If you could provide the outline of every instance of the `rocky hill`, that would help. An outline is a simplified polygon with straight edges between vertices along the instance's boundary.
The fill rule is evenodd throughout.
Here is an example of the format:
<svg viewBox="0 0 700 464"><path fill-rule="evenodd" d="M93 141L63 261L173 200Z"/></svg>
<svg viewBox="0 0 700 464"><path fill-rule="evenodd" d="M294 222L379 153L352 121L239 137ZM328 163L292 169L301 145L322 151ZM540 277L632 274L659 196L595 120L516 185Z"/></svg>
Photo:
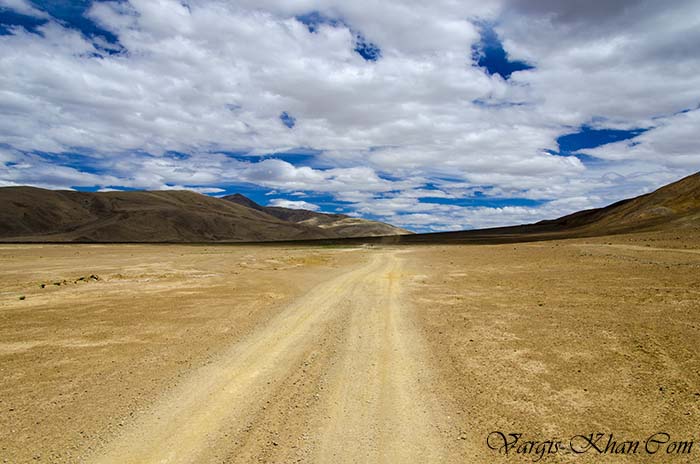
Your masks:
<svg viewBox="0 0 700 464"><path fill-rule="evenodd" d="M342 219L321 224L315 223L316 218L323 217L318 212L269 212L263 207L252 207L225 199L215 198L189 191L173 191L87 192L47 190L33 187L0 187L0 241L65 242L191 242L302 240L399 233L404 231L382 223L352 219L352 224L344 224Z"/></svg>

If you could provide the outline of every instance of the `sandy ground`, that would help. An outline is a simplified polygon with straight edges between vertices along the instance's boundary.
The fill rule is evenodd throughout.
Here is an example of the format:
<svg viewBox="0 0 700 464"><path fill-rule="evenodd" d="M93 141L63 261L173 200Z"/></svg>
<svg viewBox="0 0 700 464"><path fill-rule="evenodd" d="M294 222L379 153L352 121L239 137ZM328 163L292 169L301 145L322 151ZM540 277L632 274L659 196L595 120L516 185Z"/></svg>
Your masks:
<svg viewBox="0 0 700 464"><path fill-rule="evenodd" d="M267 463L583 462L700 462L700 240L670 233L623 236L511 245L344 248L302 248L123 245L0 245L0 462L113 463ZM600 454L610 440L617 444ZM638 440L637 454L628 452Z"/></svg>

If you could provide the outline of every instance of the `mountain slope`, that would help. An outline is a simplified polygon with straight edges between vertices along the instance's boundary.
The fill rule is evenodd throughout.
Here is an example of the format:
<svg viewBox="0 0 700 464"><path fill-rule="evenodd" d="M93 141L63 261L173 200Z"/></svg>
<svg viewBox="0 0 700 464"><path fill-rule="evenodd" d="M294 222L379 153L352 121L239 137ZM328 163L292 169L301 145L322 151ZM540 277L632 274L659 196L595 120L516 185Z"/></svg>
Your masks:
<svg viewBox="0 0 700 464"><path fill-rule="evenodd" d="M409 243L503 243L575 237L598 236L654 230L669 230L680 227L691 227L700 230L700 172L662 187L650 193L615 203L606 207L581 211L557 219L541 221L534 224L486 229L416 235L391 239L392 242Z"/></svg>
<svg viewBox="0 0 700 464"><path fill-rule="evenodd" d="M700 173L696 173L652 192L635 198L624 200L602 208L581 211L553 220L547 220L532 224L496 228L369 238L359 240L345 239L341 242L345 244L377 243L392 244L439 244L443 243L464 244L485 244L508 243L583 237L601 236L622 233L629 233L651 231L675 231L682 227L688 233L700 233ZM319 243L339 243L335 240L326 240Z"/></svg>
<svg viewBox="0 0 700 464"><path fill-rule="evenodd" d="M0 238L5 239L35 241L93 241L97 242L120 241L150 242L167 241L181 242L194 241L245 241L320 238L333 237L324 231L306 226L282 221L267 214L225 201L188 191L172 191L104 192L98 193L67 191L54 191L28 187L7 187L0 189Z"/></svg>
<svg viewBox="0 0 700 464"><path fill-rule="evenodd" d="M551 221L543 221L537 224L548 225L563 228L576 228L593 232L603 232L607 233L629 229L645 228L697 221L700 217L700 172L662 187L653 192L630 199L624 200L603 208L582 211Z"/></svg>
<svg viewBox="0 0 700 464"><path fill-rule="evenodd" d="M269 206L262 206L240 194L222 197L222 199L263 212L284 221L322 229L337 237L362 237L412 234L412 232L385 223L356 218L341 214L320 213L308 210Z"/></svg>
<svg viewBox="0 0 700 464"><path fill-rule="evenodd" d="M230 241L291 241L312 239L348 243L500 243L603 235L651 230L700 229L700 173L696 173L648 194L615 203L603 208L582 211L559 218L526 225L443 233L398 235L407 232L386 224L338 215L276 207L264 207L241 195L218 199L188 191L118 192L91 193L68 191L54 191L28 187L0 187L0 241L189 242Z"/></svg>
<svg viewBox="0 0 700 464"><path fill-rule="evenodd" d="M268 241L336 238L378 231L385 234L397 233L393 227L370 221L362 227L341 224L331 227L306 221L319 213L312 214L274 211L272 215L254 202L249 206L188 191L79 192L46 190L32 187L0 187L0 241L164 242ZM293 215L297 221L283 219Z"/></svg>

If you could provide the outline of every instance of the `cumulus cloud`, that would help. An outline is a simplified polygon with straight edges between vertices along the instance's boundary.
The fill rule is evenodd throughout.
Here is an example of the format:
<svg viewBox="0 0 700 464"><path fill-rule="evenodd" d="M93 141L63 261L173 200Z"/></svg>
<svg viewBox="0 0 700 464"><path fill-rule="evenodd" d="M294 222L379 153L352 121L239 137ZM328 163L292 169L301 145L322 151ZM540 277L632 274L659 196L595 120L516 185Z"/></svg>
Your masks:
<svg viewBox="0 0 700 464"><path fill-rule="evenodd" d="M0 0L0 9L5 8L13 11L20 14L37 18L46 19L50 17L47 13L36 8L27 0Z"/></svg>
<svg viewBox="0 0 700 464"><path fill-rule="evenodd" d="M700 84L700 52L693 45L700 37L697 19L700 14L700 3L682 0L671 5L662 2L634 0L583 2L577 0L569 2L514 0L504 12L497 29L504 38L505 49L513 56L534 63L538 71L516 74L514 81L521 85L516 87L530 96L540 98L542 107L552 118L564 124L577 125L596 119L602 125L628 127L649 125L654 117L667 115L696 106L699 94L696 90Z"/></svg>
<svg viewBox="0 0 700 464"><path fill-rule="evenodd" d="M289 200L281 198L276 198L271 200L268 204L270 206L281 207L293 209L300 209L313 211L317 211L321 208L317 205L301 200Z"/></svg>
<svg viewBox="0 0 700 464"><path fill-rule="evenodd" d="M655 120L655 127L630 141L626 141L608 144L592 149L582 150L581 152L601 159L617 161L639 160L648 162L669 169L679 169L690 170L697 169L700 165L700 112L700 108Z"/></svg>
<svg viewBox="0 0 700 464"><path fill-rule="evenodd" d="M219 0L95 1L84 15L117 38L115 44L81 31L24 0L0 0L0 7L46 21L30 32L17 25L0 37L0 180L3 185L29 184L54 188L190 188L215 195L238 185L255 186L297 198L298 193L329 196L351 213L381 218L421 230L486 226L528 222L603 204L652 189L697 169L699 146L696 131L700 98L699 3L682 0L671 4L640 0L569 2L523 0L411 2L241 0L233 3ZM557 138L585 124L592 128L651 129L633 139L579 152L579 156L558 156ZM479 24L492 24L509 58L529 62L534 68L515 72L506 80L474 64L472 51L480 42ZM358 33L382 52L376 61L368 61L355 50ZM478 196L499 200L490 206L464 207L458 202ZM310 29L299 17L312 13L331 19ZM311 153L302 159L274 154ZM539 203L524 205L508 199L528 199Z"/></svg>
<svg viewBox="0 0 700 464"><path fill-rule="evenodd" d="M366 215L370 215L406 228L437 232L441 231L503 226L515 224L523 224L536 222L544 218L558 217L574 211L596 207L601 199L585 197L571 197L564 199L550 201L538 206L507 206L497 207L475 206L462 206L455 204L437 203L432 198L450 198L441 191L437 195L429 192L417 196L414 192L400 193L388 197L358 203L358 213Z"/></svg>

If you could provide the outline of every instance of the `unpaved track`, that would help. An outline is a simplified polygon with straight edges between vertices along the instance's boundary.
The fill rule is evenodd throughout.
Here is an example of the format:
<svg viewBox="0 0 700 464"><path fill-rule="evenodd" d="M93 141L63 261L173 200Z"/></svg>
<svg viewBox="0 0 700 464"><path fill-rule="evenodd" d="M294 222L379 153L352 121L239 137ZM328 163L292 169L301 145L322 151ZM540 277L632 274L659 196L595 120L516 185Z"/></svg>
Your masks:
<svg viewBox="0 0 700 464"><path fill-rule="evenodd" d="M401 299L402 260L398 251L385 250L370 254L366 263L320 285L288 307L269 324L227 350L212 363L195 371L177 387L165 396L92 461L98 463L168 463L247 462L252 458L272 462L286 462L293 456L306 462L439 462L449 448L444 437L448 426L439 423L444 417L437 401L424 386L430 375L424 360L422 346L405 314L405 306ZM303 454L287 443L263 442L263 432L256 432L256 422L263 422L282 407L293 410L296 406L277 404L292 401L296 396L289 389L305 388L295 372L305 372L310 354L319 351L322 364L311 369L308 375L323 386L323 396L296 419L272 422L287 435L308 437Z"/></svg>
<svg viewBox="0 0 700 464"><path fill-rule="evenodd" d="M355 302L348 330L346 343L341 348L341 360L329 374L333 384L325 415L326 419L316 462L342 463L367 462L403 463L408 462L440 462L448 449L441 441L437 422L441 417L434 399L421 390L420 380L426 381L420 341L414 335L404 313L404 303L400 298L402 271L400 258L393 256L382 256L384 263L379 272L366 274L356 285L354 293Z"/></svg>

